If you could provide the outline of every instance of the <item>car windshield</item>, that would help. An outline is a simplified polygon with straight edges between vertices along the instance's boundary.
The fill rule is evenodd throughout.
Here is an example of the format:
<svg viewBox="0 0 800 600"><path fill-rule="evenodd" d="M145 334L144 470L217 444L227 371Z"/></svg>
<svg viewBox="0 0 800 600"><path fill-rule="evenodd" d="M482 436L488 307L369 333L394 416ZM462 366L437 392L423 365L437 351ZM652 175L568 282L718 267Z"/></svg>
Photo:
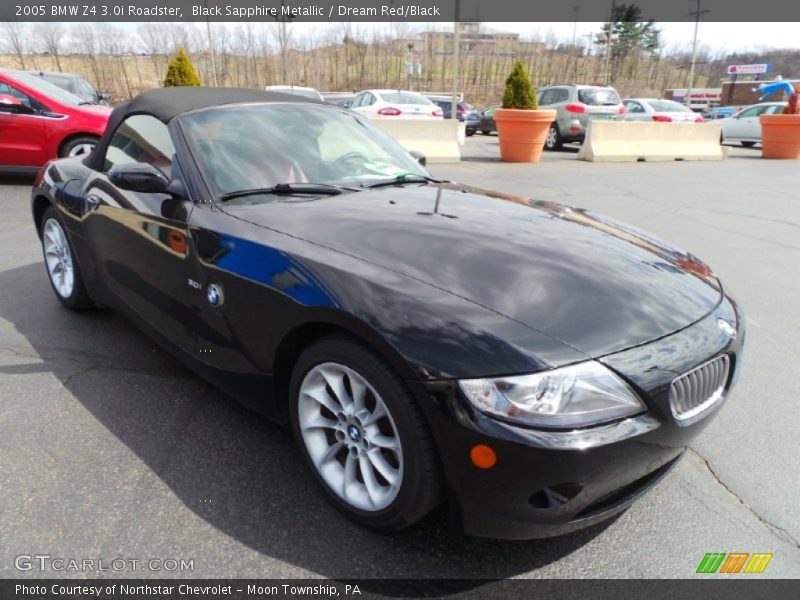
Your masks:
<svg viewBox="0 0 800 600"><path fill-rule="evenodd" d="M29 87L51 99L66 105L76 106L86 102L84 100L63 89L36 76L26 73L19 72L12 75L13 79Z"/></svg>
<svg viewBox="0 0 800 600"><path fill-rule="evenodd" d="M692 112L692 110L686 106L677 102L668 100L649 100L648 103L652 108L656 112Z"/></svg>
<svg viewBox="0 0 800 600"><path fill-rule="evenodd" d="M587 88L578 90L578 100L582 103L588 105L600 106L607 105L615 105L620 104L620 98L615 90L607 88Z"/></svg>
<svg viewBox="0 0 800 600"><path fill-rule="evenodd" d="M381 93L380 96L385 102L390 103L412 105L428 105L432 104L432 101L422 95L406 92L389 92L387 93Z"/></svg>
<svg viewBox="0 0 800 600"><path fill-rule="evenodd" d="M364 186L394 179L403 175L429 177L424 168L393 139L358 114L331 106L300 103L269 103L219 107L187 114L179 119L193 154L214 193L219 197L245 190L269 189L282 184L310 184L348 186ZM274 194L251 195L241 199L250 202L274 198Z"/></svg>

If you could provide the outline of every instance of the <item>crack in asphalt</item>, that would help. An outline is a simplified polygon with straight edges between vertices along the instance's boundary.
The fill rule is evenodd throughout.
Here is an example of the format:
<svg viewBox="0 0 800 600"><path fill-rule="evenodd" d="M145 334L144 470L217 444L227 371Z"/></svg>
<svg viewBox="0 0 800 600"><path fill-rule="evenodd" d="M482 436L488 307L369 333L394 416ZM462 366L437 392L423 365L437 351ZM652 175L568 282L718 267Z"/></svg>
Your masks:
<svg viewBox="0 0 800 600"><path fill-rule="evenodd" d="M709 460L701 454L695 449L690 447L689 451L701 460L712 477L749 512L754 516L772 532L776 536L800 549L800 542L786 529L770 521L758 513L724 482L712 467Z"/></svg>
<svg viewBox="0 0 800 600"><path fill-rule="evenodd" d="M797 223L790 221L769 218L750 214L721 210L710 209L708 208L696 206L676 205L677 209L702 212L714 214L724 215L736 218L743 218L793 227L800 228L800 223Z"/></svg>
<svg viewBox="0 0 800 600"><path fill-rule="evenodd" d="M797 246L757 236L740 231L719 226L719 225L706 222L696 217L694 217L695 222L703 225L709 228L747 238L763 243L787 250L800 250L800 246ZM682 209L678 209L678 213L682 213Z"/></svg>
<svg viewBox="0 0 800 600"><path fill-rule="evenodd" d="M139 369L111 364L96 363L71 356L63 356L59 355L49 356L44 356L33 353L29 353L6 346L0 346L0 352L6 352L20 357L38 360L43 364L56 361L67 361L80 364L82 367L59 382L65 387L77 376L82 375L90 371L106 369L126 373L163 378L183 380L192 380L196 377L169 373L160 372L144 369Z"/></svg>

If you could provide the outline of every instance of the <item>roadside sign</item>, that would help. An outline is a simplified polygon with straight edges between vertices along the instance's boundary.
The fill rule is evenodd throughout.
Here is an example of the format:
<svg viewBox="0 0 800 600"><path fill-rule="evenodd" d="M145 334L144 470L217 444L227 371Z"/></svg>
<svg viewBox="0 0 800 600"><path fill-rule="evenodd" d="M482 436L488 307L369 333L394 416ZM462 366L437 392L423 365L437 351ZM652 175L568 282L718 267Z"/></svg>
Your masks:
<svg viewBox="0 0 800 600"><path fill-rule="evenodd" d="M767 62L768 63L749 64L735 65L735 64L727 66L727 71L728 75L750 75L767 74L772 71L772 67L771 63Z"/></svg>

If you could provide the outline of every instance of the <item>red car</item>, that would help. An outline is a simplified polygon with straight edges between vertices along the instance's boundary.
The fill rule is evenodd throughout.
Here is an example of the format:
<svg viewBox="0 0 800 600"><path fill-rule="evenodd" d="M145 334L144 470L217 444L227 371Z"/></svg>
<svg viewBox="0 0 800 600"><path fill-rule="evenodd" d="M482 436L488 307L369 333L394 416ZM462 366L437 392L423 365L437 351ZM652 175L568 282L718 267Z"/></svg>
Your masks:
<svg viewBox="0 0 800 600"><path fill-rule="evenodd" d="M106 127L111 109L85 101L39 78L27 73L0 69L0 170L36 170L49 160L57 157L76 156L88 153L94 146Z"/></svg>

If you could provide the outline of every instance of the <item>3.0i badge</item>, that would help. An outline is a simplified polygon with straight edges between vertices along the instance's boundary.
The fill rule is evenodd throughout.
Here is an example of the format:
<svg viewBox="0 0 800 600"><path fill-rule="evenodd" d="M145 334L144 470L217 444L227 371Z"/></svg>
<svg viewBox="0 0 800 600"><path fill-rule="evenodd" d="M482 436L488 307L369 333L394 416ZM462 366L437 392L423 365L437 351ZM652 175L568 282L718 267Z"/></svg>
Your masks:
<svg viewBox="0 0 800 600"><path fill-rule="evenodd" d="M208 286L207 291L207 299L209 303L212 307L217 307L222 305L224 301L224 297L222 288L220 285L212 283Z"/></svg>

